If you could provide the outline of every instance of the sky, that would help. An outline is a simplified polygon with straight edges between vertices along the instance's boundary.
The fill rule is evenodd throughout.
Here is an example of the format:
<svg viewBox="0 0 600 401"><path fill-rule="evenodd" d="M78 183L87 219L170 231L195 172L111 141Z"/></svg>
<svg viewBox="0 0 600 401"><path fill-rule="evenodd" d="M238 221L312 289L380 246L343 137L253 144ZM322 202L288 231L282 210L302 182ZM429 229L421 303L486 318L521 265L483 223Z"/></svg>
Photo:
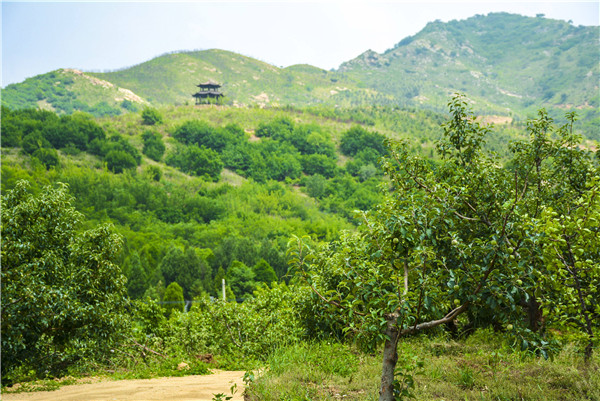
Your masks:
<svg viewBox="0 0 600 401"><path fill-rule="evenodd" d="M579 1L494 2L490 1L444 1L430 2L346 0L298 1L234 1L215 1L159 2L10 2L2 1L2 87L59 68L76 68L85 71L103 71L120 69L144 62L167 52L219 48L255 58L279 67L285 67L295 64L310 64L327 70L332 69L370 49L379 52L389 49L405 37L416 34L429 22L436 20L447 21L465 19L475 15L493 12L507 12L530 16L544 13L547 18L569 20L575 25L600 25L600 4L597 0Z"/></svg>

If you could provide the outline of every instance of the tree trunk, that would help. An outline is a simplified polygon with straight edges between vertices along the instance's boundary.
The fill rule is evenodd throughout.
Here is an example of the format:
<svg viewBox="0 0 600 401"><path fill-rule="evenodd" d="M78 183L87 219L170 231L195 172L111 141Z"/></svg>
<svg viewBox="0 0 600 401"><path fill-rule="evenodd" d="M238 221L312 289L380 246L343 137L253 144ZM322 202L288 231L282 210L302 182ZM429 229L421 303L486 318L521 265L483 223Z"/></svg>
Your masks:
<svg viewBox="0 0 600 401"><path fill-rule="evenodd" d="M590 362L592 357L594 345L594 335L592 326L592 322L590 318L588 313L585 313L586 327L586 332L588 335L588 343L585 348L584 353L584 360L587 365Z"/></svg>
<svg viewBox="0 0 600 401"><path fill-rule="evenodd" d="M399 333L397 325L397 313L389 314L385 333L387 337L385 343L383 353L383 362L379 401L394 401L393 387L394 377L394 373L398 358L397 349Z"/></svg>

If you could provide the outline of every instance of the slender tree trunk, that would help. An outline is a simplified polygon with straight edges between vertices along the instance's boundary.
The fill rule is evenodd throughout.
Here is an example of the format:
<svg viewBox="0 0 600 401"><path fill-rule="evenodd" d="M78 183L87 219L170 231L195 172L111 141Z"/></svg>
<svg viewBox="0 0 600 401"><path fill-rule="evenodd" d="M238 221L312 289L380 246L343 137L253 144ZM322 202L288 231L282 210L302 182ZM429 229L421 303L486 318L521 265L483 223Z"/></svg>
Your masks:
<svg viewBox="0 0 600 401"><path fill-rule="evenodd" d="M585 348L584 353L584 360L587 365L591 360L591 359L593 352L593 337L591 337L590 336L589 341Z"/></svg>
<svg viewBox="0 0 600 401"><path fill-rule="evenodd" d="M585 348L584 351L584 360L587 365L591 360L593 352L594 344L594 336L591 319L590 318L588 313L585 313L586 327L586 331L588 335L588 343Z"/></svg>
<svg viewBox="0 0 600 401"><path fill-rule="evenodd" d="M529 321L529 328L534 332L538 332L543 326L543 316L541 308L540 310L540 305L535 296L531 296L529 300L527 305L527 309Z"/></svg>
<svg viewBox="0 0 600 401"><path fill-rule="evenodd" d="M394 373L398 358L397 349L399 333L397 322L398 315L394 313L389 315L386 328L385 333L388 338L385 342L383 353L383 362L379 401L394 401L394 396L393 391Z"/></svg>

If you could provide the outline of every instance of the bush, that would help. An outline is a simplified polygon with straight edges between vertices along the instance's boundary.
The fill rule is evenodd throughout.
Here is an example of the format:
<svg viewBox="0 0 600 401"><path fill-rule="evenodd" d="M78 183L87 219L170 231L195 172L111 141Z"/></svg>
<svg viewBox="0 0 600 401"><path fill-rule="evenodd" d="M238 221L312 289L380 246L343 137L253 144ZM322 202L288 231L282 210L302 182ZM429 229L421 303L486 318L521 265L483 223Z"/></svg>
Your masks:
<svg viewBox="0 0 600 401"><path fill-rule="evenodd" d="M40 134L39 130L34 132L24 137L22 143L23 149L26 153L31 154L42 148L47 148L53 146Z"/></svg>
<svg viewBox="0 0 600 401"><path fill-rule="evenodd" d="M192 144L192 146L178 147L175 152L169 155L166 160L166 164L176 167L182 171L188 173L198 176L204 176L213 181L218 181L221 172L223 168L223 164L218 153L211 149L201 148Z"/></svg>
<svg viewBox="0 0 600 401"><path fill-rule="evenodd" d="M152 125L161 124L163 120L163 118L159 111L154 108L146 107L141 111L142 123L145 125Z"/></svg>
<svg viewBox="0 0 600 401"><path fill-rule="evenodd" d="M51 169L49 168L52 167L58 166L59 162L59 157L57 151L54 149L44 148L40 148L34 152L32 156L36 158L42 162L47 169Z"/></svg>
<svg viewBox="0 0 600 401"><path fill-rule="evenodd" d="M167 316L170 316L174 310L179 310L177 311L183 312L185 306L182 287L176 282L172 282L166 288L163 300L165 303L164 309Z"/></svg>
<svg viewBox="0 0 600 401"><path fill-rule="evenodd" d="M137 165L136 160L128 153L122 150L112 150L105 156L104 160L109 170L115 173L121 173L125 170L135 168Z"/></svg>
<svg viewBox="0 0 600 401"><path fill-rule="evenodd" d="M360 126L354 126L343 134L341 140L340 149L343 154L349 156L354 156L358 153L368 148L373 149L380 156L386 155L386 151L384 143L385 137L382 135L375 132L371 133Z"/></svg>
<svg viewBox="0 0 600 401"><path fill-rule="evenodd" d="M144 143L142 152L151 159L155 161L160 161L165 152L165 146L163 142L160 134L149 131L145 131L142 136L143 141Z"/></svg>

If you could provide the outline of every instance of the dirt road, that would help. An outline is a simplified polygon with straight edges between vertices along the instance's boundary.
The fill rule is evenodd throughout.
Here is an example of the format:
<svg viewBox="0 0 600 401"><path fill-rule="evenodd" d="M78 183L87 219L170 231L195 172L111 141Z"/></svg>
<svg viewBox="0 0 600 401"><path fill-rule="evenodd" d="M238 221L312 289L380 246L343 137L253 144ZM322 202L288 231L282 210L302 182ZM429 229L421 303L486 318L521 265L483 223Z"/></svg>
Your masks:
<svg viewBox="0 0 600 401"><path fill-rule="evenodd" d="M207 375L163 378L140 380L106 381L95 383L64 386L56 391L12 394L2 394L1 399L5 401L19 400L38 401L148 401L156 400L191 401L211 401L214 394L223 393L227 395L231 395L230 389L233 384L237 383L237 391L231 401L242 401L244 387L242 379L244 371L219 371L215 370L213 374Z"/></svg>

